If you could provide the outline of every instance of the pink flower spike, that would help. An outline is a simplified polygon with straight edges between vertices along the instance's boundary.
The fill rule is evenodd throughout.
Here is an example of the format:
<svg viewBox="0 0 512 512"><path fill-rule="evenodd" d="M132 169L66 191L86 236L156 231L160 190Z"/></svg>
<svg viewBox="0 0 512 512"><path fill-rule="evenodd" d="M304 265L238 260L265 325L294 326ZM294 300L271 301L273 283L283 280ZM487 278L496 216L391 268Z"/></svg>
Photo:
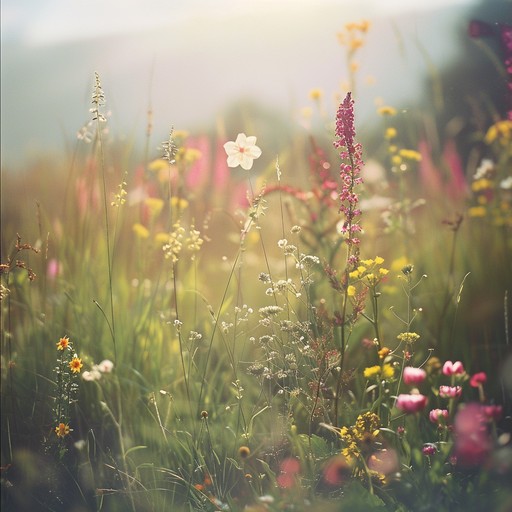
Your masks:
<svg viewBox="0 0 512 512"><path fill-rule="evenodd" d="M427 397L423 395L419 394L400 394L397 398L396 403L396 407L403 412L408 413L415 413L420 411L424 409L428 401Z"/></svg>
<svg viewBox="0 0 512 512"><path fill-rule="evenodd" d="M403 371L403 379L406 385L414 385L422 383L426 377L426 371L420 368L409 367L405 367Z"/></svg>
<svg viewBox="0 0 512 512"><path fill-rule="evenodd" d="M449 416L449 411L445 409L432 409L429 414L429 418L432 423L439 424L442 422L446 422Z"/></svg>
<svg viewBox="0 0 512 512"><path fill-rule="evenodd" d="M470 379L470 385L473 387L477 388L484 384L486 382L487 378L486 373L484 372L478 372L473 375Z"/></svg>
<svg viewBox="0 0 512 512"><path fill-rule="evenodd" d="M486 406L482 406L482 408L483 412L487 419L491 421L497 421L501 419L503 411L503 407L500 405L484 405Z"/></svg>
<svg viewBox="0 0 512 512"><path fill-rule="evenodd" d="M447 386L443 385L439 387L439 395L444 398L453 398L461 396L462 390L461 386Z"/></svg>
<svg viewBox="0 0 512 512"><path fill-rule="evenodd" d="M452 361L446 361L443 366L443 367L442 371L444 375L450 376L459 374L459 375L464 373L464 369L463 365L461 361L457 361L453 364Z"/></svg>

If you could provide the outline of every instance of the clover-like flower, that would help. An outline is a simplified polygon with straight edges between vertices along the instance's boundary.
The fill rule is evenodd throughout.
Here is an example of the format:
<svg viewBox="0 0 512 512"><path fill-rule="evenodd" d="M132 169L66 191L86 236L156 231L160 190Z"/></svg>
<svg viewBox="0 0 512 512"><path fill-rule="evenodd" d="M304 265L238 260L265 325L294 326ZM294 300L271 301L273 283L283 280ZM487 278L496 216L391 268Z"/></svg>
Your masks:
<svg viewBox="0 0 512 512"><path fill-rule="evenodd" d="M227 165L230 167L236 167L240 165L244 170L250 170L253 165L253 160L259 158L262 152L260 148L256 144L257 137L253 136L247 136L243 133L239 133L235 142L231 141L224 144L224 148L228 156L227 161Z"/></svg>

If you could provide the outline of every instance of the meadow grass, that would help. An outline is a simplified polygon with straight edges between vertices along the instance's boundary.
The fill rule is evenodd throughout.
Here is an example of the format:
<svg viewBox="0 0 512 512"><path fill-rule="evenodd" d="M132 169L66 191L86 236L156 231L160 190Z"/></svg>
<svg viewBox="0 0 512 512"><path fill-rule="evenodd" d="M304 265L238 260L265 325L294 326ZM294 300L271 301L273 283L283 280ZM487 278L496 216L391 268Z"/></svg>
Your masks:
<svg viewBox="0 0 512 512"><path fill-rule="evenodd" d="M172 128L157 157L129 168L110 141L100 76L94 75L91 122L83 131L64 174L36 167L23 177L5 176L4 185L13 199L27 183L36 205L2 205L2 505L7 510L247 510L481 510L509 510L512 498L506 483L512 473L510 438L510 313L512 199L510 193L511 121L490 122L488 133L478 134L492 163L487 171L473 168L458 177L452 161L404 135L403 120L392 107L381 107L383 143L374 155L365 155L357 141L350 93L343 100L328 134L300 133L278 157L252 150L254 170L227 169L222 137L199 137ZM358 47L344 36L351 60ZM367 31L367 26L348 26L348 34ZM49 184L39 182L42 172L50 173ZM312 101L320 103L321 93L314 91Z"/></svg>

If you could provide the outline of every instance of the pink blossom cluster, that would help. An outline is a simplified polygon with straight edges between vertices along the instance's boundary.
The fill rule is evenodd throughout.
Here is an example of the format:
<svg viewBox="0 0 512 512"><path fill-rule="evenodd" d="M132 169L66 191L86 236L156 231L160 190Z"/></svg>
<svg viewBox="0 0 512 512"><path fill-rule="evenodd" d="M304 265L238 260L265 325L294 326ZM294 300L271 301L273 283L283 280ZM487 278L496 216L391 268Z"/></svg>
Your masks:
<svg viewBox="0 0 512 512"><path fill-rule="evenodd" d="M363 166L362 155L362 145L354 141L355 136L354 117L354 103L349 91L337 110L335 134L337 138L334 142L334 147L342 149L340 156L343 162L340 166L341 190L339 196L341 205L339 211L345 215L345 220L341 229L341 233L347 237L347 244L352 245L358 245L360 241L355 235L362 230L356 219L361 215L361 211L358 206L359 200L357 193L354 191L355 187L363 182L360 174Z"/></svg>

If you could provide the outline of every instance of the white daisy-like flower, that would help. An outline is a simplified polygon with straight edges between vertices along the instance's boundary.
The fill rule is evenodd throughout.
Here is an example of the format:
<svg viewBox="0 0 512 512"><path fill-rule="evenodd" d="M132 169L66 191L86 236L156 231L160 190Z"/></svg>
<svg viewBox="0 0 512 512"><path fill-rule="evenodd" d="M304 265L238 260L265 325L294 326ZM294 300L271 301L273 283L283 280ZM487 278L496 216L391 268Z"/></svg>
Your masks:
<svg viewBox="0 0 512 512"><path fill-rule="evenodd" d="M256 144L257 137L253 136L247 136L243 133L239 133L235 142L231 141L224 144L224 148L228 156L227 161L227 165L234 168L235 167L240 166L245 170L250 170L253 165L253 161L261 156L262 151Z"/></svg>

